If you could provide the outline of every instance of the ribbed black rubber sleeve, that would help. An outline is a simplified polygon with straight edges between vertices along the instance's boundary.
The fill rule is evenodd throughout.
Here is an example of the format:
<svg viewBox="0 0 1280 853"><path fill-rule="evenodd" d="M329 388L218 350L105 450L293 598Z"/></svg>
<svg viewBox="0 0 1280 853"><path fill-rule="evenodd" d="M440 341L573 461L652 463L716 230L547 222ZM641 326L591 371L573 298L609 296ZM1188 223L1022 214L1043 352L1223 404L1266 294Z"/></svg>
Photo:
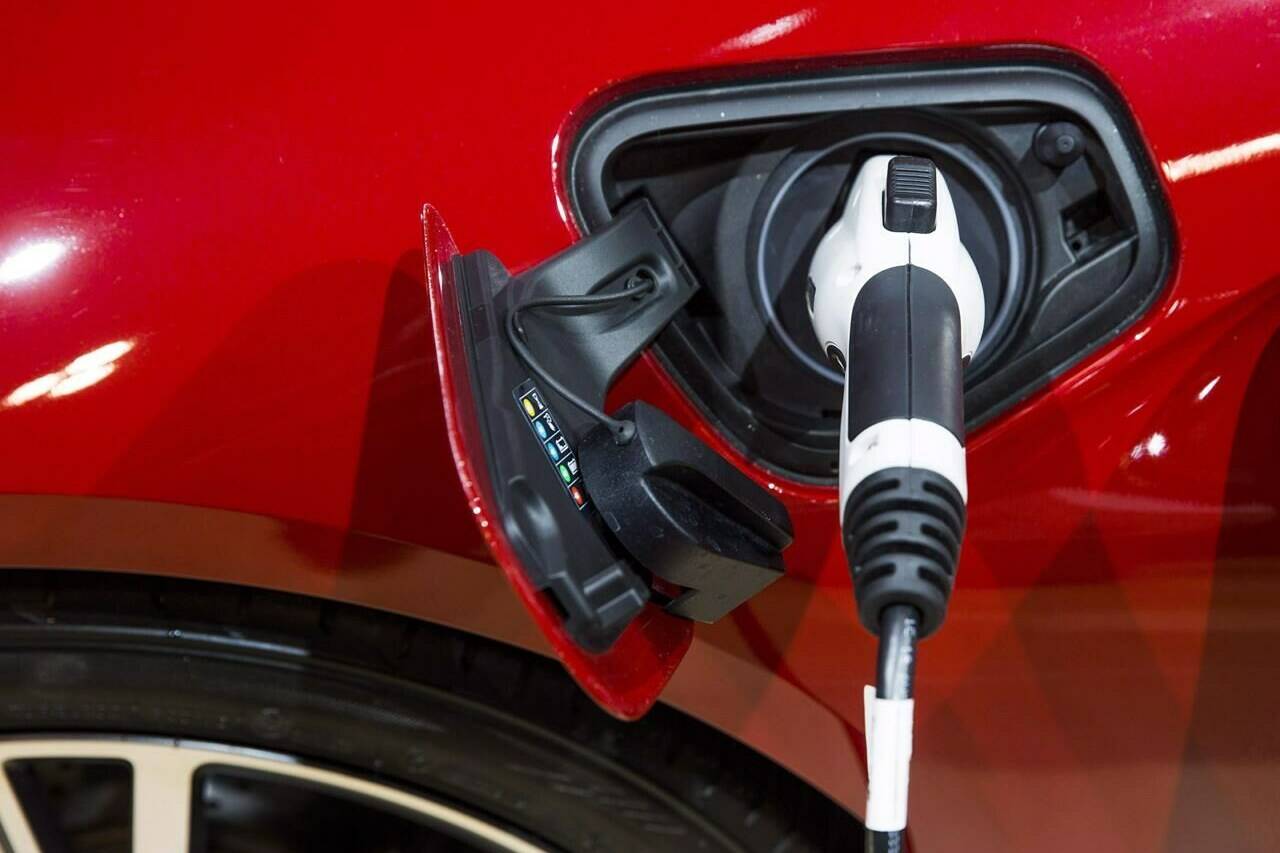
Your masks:
<svg viewBox="0 0 1280 853"><path fill-rule="evenodd" d="M920 613L920 637L928 636L942 624L954 581L966 519L964 500L950 480L930 470L910 468L889 468L868 476L852 491L846 504L842 529L861 621L872 634L879 635L882 611L893 605L910 605Z"/></svg>

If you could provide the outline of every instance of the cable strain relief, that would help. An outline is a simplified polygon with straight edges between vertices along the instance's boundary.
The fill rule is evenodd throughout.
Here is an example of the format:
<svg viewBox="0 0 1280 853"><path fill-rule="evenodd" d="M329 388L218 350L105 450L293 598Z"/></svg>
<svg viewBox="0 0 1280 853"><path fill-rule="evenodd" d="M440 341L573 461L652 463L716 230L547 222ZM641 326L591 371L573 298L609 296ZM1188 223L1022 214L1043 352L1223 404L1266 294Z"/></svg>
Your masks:
<svg viewBox="0 0 1280 853"><path fill-rule="evenodd" d="M920 613L919 637L930 636L943 622L954 581L966 519L964 499L948 478L930 470L901 467L881 470L865 478L855 488L845 504L843 536L861 622L873 634L879 636L882 612L893 605L910 605Z"/></svg>

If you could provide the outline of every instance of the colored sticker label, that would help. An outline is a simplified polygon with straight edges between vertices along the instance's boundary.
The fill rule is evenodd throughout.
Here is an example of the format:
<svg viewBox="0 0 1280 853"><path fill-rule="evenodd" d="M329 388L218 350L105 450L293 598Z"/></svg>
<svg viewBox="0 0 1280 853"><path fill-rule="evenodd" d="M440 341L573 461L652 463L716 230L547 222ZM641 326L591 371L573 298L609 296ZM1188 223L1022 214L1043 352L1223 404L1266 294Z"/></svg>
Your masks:
<svg viewBox="0 0 1280 853"><path fill-rule="evenodd" d="M554 435L559 429L557 422L549 411L544 411L534 423L542 426L548 437Z"/></svg>
<svg viewBox="0 0 1280 853"><path fill-rule="evenodd" d="M587 506L588 499L580 477L579 466L567 436L562 433L557 422L537 388L527 381L515 389L513 395L549 461L576 507L581 510Z"/></svg>
<svg viewBox="0 0 1280 853"><path fill-rule="evenodd" d="M537 418L540 414L546 410L546 406L539 392L534 388L520 396L520 400L521 406L529 419Z"/></svg>

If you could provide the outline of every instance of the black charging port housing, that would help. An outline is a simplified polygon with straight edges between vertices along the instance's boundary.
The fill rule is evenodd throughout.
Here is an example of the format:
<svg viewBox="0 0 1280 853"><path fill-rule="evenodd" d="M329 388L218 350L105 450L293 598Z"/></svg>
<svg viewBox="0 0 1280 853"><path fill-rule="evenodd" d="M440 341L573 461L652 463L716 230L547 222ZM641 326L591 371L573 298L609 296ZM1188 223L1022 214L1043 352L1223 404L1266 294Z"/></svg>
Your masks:
<svg viewBox="0 0 1280 853"><path fill-rule="evenodd" d="M653 351L705 417L746 456L790 480L830 485L836 478L843 375L814 337L806 306L807 269L818 242L843 208L851 179L868 156L905 153L931 159L948 180L965 245L979 270L987 303L984 339L964 375L966 426L972 429L1006 411L1132 323L1156 299L1170 268L1174 235L1157 175L1122 100L1101 77L1047 56L1043 59L918 62L745 77L679 86L666 79L649 92L635 87L585 121L571 149L567 177L577 219L587 233L602 226L638 194L652 200L703 286L656 340Z"/></svg>

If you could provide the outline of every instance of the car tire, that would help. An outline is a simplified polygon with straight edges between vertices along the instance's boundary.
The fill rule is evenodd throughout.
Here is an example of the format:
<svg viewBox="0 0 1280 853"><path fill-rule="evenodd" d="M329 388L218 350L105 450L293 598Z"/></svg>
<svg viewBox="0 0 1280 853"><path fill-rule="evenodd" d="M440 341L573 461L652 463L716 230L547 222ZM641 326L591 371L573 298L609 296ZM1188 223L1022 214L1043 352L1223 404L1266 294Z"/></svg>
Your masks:
<svg viewBox="0 0 1280 853"><path fill-rule="evenodd" d="M406 617L281 593L150 577L74 572L5 572L5 607L0 614L0 735L84 733L189 739L272 751L404 789L423 791L552 848L591 851L797 851L843 849L856 844L862 829L854 817L788 772L741 744L674 710L661 705L635 724L616 721L591 703L552 660Z"/></svg>

